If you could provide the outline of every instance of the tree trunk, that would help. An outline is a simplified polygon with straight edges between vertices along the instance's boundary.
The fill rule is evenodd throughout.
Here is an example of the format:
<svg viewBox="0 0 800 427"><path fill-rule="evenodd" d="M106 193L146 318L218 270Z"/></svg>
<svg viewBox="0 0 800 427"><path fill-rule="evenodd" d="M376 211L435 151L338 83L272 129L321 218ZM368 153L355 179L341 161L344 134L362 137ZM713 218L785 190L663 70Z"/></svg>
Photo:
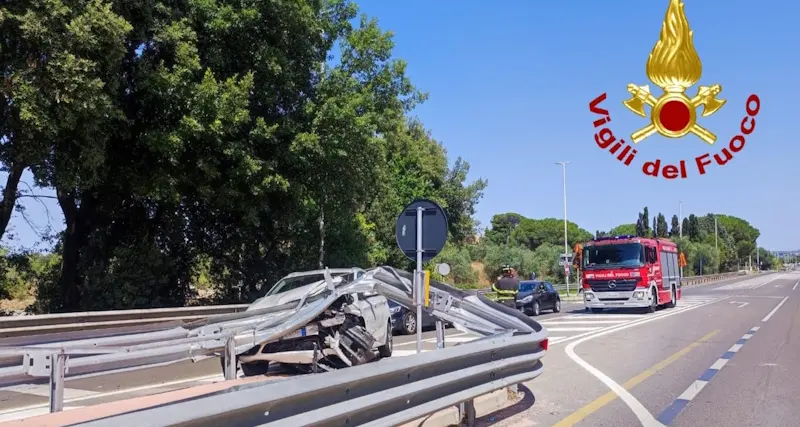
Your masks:
<svg viewBox="0 0 800 427"><path fill-rule="evenodd" d="M5 187L3 190L3 197L1 202L0 200L0 239L1 241L6 231L15 207L17 196L18 186L25 168L25 166L20 162L15 162L8 172L7 182Z"/></svg>
<svg viewBox="0 0 800 427"><path fill-rule="evenodd" d="M76 200L75 192L57 189L57 197L65 219L65 227L62 252L61 276L59 283L61 302L58 306L59 311L74 311L80 309L80 298L78 265L80 257L80 249L85 245L89 231L89 224L87 219L90 215L90 211L94 208L94 203L90 196L82 199L79 206Z"/></svg>
<svg viewBox="0 0 800 427"><path fill-rule="evenodd" d="M319 248L319 255L318 260L319 268L322 269L324 268L325 243L325 220L324 209L321 209L319 219L319 233L320 237Z"/></svg>

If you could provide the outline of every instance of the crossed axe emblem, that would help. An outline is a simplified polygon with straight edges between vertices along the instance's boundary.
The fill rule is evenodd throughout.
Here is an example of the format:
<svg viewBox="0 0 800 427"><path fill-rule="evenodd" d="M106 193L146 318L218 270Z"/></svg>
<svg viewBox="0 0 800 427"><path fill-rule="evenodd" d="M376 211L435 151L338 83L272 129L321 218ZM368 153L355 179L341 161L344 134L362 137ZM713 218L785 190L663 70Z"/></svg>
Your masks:
<svg viewBox="0 0 800 427"><path fill-rule="evenodd" d="M644 105L651 106L651 123L631 135L632 142L637 143L656 133L672 138L679 138L689 133L693 133L708 144L714 144L716 135L696 123L696 108L703 105L702 118L712 115L724 105L726 101L716 98L723 88L718 84L707 86L699 86L696 95L690 99L683 93L684 87L677 90L667 91L658 99L651 94L649 85L639 86L628 83L627 90L633 97L623 103L628 109L638 115L646 117ZM662 112L667 116L673 115L672 119L662 116ZM667 111L662 110L669 104ZM664 118L669 120L666 124Z"/></svg>

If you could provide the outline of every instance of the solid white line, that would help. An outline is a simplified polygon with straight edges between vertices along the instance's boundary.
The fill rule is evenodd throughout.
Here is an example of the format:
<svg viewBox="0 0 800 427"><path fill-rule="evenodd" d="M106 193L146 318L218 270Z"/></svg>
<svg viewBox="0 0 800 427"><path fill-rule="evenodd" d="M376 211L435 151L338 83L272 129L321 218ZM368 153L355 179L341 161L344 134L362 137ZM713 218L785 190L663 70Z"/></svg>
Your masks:
<svg viewBox="0 0 800 427"><path fill-rule="evenodd" d="M700 380L696 380L693 384L688 387L677 399L692 400L708 383L708 381Z"/></svg>
<svg viewBox="0 0 800 427"><path fill-rule="evenodd" d="M800 281L799 281L797 282L796 282L794 286L793 285L792 290L796 290L796 289L800 283Z"/></svg>
<svg viewBox="0 0 800 427"><path fill-rule="evenodd" d="M723 368L728 361L730 359L723 359L721 358L717 360L710 368L711 369L719 370Z"/></svg>
<svg viewBox="0 0 800 427"><path fill-rule="evenodd" d="M779 277L776 277L771 280L767 281L763 283L750 288L751 289L757 289L766 285L773 282L774 281L779 279L783 277L781 276L777 276Z"/></svg>
<svg viewBox="0 0 800 427"><path fill-rule="evenodd" d="M596 331L604 328L602 327L578 327L574 328L547 328L548 331L563 332L575 332L592 331Z"/></svg>
<svg viewBox="0 0 800 427"><path fill-rule="evenodd" d="M735 344L730 348L729 348L728 352L736 353L737 352L742 348L743 344Z"/></svg>
<svg viewBox="0 0 800 427"><path fill-rule="evenodd" d="M772 311L764 317L761 321L763 322L767 322L777 311L786 301L789 297L784 297Z"/></svg>
<svg viewBox="0 0 800 427"><path fill-rule="evenodd" d="M613 314L606 315L600 314L596 315L580 314L573 314L568 318L593 319L627 319L625 320L645 318L649 316L644 315L624 314Z"/></svg>
<svg viewBox="0 0 800 427"><path fill-rule="evenodd" d="M49 384L25 384L23 385L18 385L5 387L0 390L39 396L44 397L50 397L50 388ZM87 396L95 396L101 393L93 391L80 389L76 389L65 387L64 390L64 399L72 399Z"/></svg>
<svg viewBox="0 0 800 427"><path fill-rule="evenodd" d="M743 339L748 339L752 338L753 334L749 333L744 335L740 338Z"/></svg>
<svg viewBox="0 0 800 427"><path fill-rule="evenodd" d="M598 337L637 326L643 324L679 314L721 301L730 298L726 296L714 301L689 307L681 311L674 310L665 314L653 316L639 321L631 322L627 324L619 326L612 326L603 331L591 334L569 344L564 350L570 358L579 365L601 381L618 396L629 407L639 420L643 427L659 426L663 426L632 394L601 371L591 365L576 354L575 347L580 344Z"/></svg>
<svg viewBox="0 0 800 427"><path fill-rule="evenodd" d="M624 323L624 320L573 320L575 321L569 320L571 321L546 321L538 322L546 326L549 325L564 325L587 324L617 324Z"/></svg>
<svg viewBox="0 0 800 427"><path fill-rule="evenodd" d="M471 334L461 332L454 334L445 336L445 343L447 343L450 338L462 337ZM395 343L393 347L399 347L412 345L416 345L416 338L411 341L400 343ZM436 342L436 337L431 338L426 338L421 341L425 343L429 343Z"/></svg>
<svg viewBox="0 0 800 427"><path fill-rule="evenodd" d="M223 374L210 375L173 381L169 382L159 383L107 392L103 392L92 395L73 398L64 400L65 407L70 403L90 399L111 396L169 386L187 383L211 380L216 378L220 381L224 380ZM0 411L0 415L20 412L48 406L46 402L45 404L29 405L29 406L13 408L6 410Z"/></svg>

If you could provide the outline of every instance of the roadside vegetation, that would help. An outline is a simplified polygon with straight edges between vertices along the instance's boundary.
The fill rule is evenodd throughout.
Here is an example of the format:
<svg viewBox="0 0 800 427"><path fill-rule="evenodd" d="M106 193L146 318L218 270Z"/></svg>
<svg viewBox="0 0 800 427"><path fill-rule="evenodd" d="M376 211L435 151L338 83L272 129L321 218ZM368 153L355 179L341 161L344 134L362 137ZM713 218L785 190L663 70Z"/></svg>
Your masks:
<svg viewBox="0 0 800 427"><path fill-rule="evenodd" d="M464 287L486 287L506 261L516 264L522 275L533 273L556 282L564 279L557 255L563 251L563 223L557 219L529 219L513 213L496 215L484 234L473 217L488 181L469 177L469 162L452 158L412 111L428 97L406 74L406 62L393 56L392 36L348 0L247 2L59 2L57 7L37 1L23 0L0 5L0 61L5 72L0 94L0 164L4 173L0 203L0 240L10 243L15 234L8 224L13 214L25 215L22 199L56 198L66 231L43 234L35 249L0 250L0 312L26 310L36 313L175 306L200 303L227 303L253 300L287 272L330 266L393 265L407 270L412 265L395 246L394 221L402 206L418 197L438 202L448 214L450 241L436 261L452 264L450 281ZM739 268L751 253L758 231L739 218L720 216L720 251L710 246L706 217L689 219L680 244L687 254L692 275L702 259L704 272ZM593 234L570 222L569 245L591 238Z"/></svg>

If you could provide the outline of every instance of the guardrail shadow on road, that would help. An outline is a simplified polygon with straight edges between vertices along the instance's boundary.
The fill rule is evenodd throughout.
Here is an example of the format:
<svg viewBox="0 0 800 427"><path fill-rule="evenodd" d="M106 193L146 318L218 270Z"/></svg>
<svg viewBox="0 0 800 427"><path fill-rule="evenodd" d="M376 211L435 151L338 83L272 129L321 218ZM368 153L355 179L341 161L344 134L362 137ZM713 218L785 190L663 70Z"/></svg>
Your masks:
<svg viewBox="0 0 800 427"><path fill-rule="evenodd" d="M518 384L518 394L522 393L522 398L512 405L508 407L500 409L489 414L476 418L475 427L487 427L495 425L497 423L508 419L532 408L536 401L535 396L529 388L522 384Z"/></svg>

